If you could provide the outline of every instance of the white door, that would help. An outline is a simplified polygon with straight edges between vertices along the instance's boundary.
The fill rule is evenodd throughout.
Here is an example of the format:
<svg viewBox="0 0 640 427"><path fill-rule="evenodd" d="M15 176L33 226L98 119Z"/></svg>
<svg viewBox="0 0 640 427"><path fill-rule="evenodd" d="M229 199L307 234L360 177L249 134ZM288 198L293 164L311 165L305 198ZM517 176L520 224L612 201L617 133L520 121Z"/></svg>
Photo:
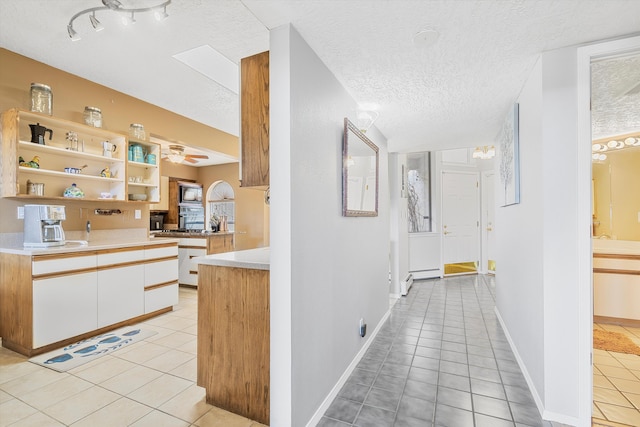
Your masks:
<svg viewBox="0 0 640 427"><path fill-rule="evenodd" d="M494 253L495 247L494 216L495 210L494 183L494 172L483 172L481 189L482 197L482 213L481 217L482 224L482 261L480 271L485 272L495 272L495 258Z"/></svg>
<svg viewBox="0 0 640 427"><path fill-rule="evenodd" d="M464 172L442 171L442 211L443 257L445 274L471 273L477 271L479 259L479 193L478 174L474 172Z"/></svg>

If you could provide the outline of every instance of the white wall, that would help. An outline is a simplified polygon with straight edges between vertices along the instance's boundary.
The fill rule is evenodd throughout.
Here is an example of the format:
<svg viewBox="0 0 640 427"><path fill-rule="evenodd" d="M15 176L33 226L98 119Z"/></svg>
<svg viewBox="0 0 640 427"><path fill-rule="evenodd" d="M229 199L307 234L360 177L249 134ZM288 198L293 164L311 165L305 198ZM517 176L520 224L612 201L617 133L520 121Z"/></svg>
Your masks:
<svg viewBox="0 0 640 427"><path fill-rule="evenodd" d="M309 421L370 335L363 339L358 336L358 323L361 316L368 324L368 330L372 332L388 309L389 213L388 158L385 138L373 127L366 135L380 147L379 216L371 218L341 217L343 117L348 117L354 121L357 105L294 28L287 25L271 30L270 55L270 88L271 252L271 426L303 426Z"/></svg>
<svg viewBox="0 0 640 427"><path fill-rule="evenodd" d="M495 213L496 269L496 310L503 321L506 329L534 387L532 391L540 404L543 398L544 382L543 285L543 225L542 149L542 61L538 60L518 99L520 114L520 169L521 203L505 207L497 207ZM499 174L495 173L495 192L502 191Z"/></svg>
<svg viewBox="0 0 640 427"><path fill-rule="evenodd" d="M576 47L543 53L520 95L521 201L519 205L498 209L497 217L499 242L497 285L497 308L532 387L534 395L544 418L573 425L579 424L579 391L578 363L580 359L579 324L579 242L580 233L590 231L578 229L578 164L579 142L577 132L577 72Z"/></svg>

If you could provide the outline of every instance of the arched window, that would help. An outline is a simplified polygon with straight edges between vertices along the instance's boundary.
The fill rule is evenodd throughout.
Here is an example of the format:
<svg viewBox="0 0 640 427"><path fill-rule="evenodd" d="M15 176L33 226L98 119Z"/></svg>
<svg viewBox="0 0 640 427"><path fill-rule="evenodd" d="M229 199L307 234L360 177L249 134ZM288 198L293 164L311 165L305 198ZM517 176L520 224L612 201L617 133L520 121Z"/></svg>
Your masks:
<svg viewBox="0 0 640 427"><path fill-rule="evenodd" d="M235 208L234 193L233 189L229 183L220 179L211 184L206 193L206 225L210 228L209 222L213 215L219 218L224 215L227 219L228 231L233 232L235 228Z"/></svg>

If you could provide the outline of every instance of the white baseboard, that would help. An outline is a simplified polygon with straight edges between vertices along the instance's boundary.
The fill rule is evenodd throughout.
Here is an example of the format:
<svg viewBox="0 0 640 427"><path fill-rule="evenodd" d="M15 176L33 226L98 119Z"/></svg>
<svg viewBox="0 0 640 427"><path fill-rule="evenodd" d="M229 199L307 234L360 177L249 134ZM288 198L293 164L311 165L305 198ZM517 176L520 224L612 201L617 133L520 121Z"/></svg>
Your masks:
<svg viewBox="0 0 640 427"><path fill-rule="evenodd" d="M530 391L531 392L539 412L543 420L545 420L560 423L569 426L578 426L581 421L577 418L549 411L545 409L543 403L523 362L506 327L497 307L495 307L494 310L497 318L504 332L511 349L524 376Z"/></svg>
<svg viewBox="0 0 640 427"><path fill-rule="evenodd" d="M535 387L526 367L516 348L507 328L503 320L497 307L498 306L494 307L494 311L506 337L511 349L522 372L524 376L530 391L533 397L540 415L545 419L543 416L544 412L544 406L536 388Z"/></svg>
<svg viewBox="0 0 640 427"><path fill-rule="evenodd" d="M390 308L382 318L371 335L349 365L340 378L306 425L306 427L315 427L319 422L350 376L366 352L377 335L382 326L389 316L391 312Z"/></svg>
<svg viewBox="0 0 640 427"><path fill-rule="evenodd" d="M436 278L442 278L443 274L441 269L435 269L433 270L411 271L410 274L412 274L414 279L414 280L418 280Z"/></svg>

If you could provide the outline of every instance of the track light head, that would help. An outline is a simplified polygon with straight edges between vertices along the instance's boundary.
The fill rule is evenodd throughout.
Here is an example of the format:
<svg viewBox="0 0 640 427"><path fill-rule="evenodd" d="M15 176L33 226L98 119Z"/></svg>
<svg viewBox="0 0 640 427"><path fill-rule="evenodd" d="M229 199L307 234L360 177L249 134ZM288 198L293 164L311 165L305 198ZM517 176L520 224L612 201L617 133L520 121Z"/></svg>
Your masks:
<svg viewBox="0 0 640 427"><path fill-rule="evenodd" d="M92 15L89 16L90 20L91 23L96 32L102 31L105 28L95 16L95 10Z"/></svg>
<svg viewBox="0 0 640 427"><path fill-rule="evenodd" d="M68 24L67 29L69 36L70 37L72 41L77 41L81 39L81 38L73 28L71 24Z"/></svg>

